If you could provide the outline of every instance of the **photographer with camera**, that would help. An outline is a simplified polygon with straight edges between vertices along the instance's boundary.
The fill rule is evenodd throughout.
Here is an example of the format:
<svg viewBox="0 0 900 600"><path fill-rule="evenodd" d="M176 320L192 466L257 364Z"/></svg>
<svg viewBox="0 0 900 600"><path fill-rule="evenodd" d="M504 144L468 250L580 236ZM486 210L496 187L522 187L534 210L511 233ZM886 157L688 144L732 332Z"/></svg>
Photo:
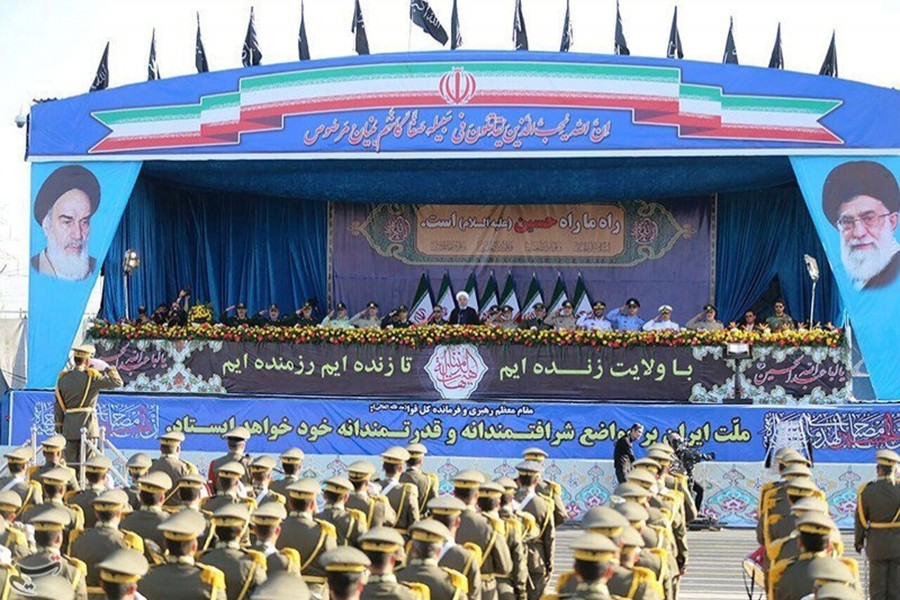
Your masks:
<svg viewBox="0 0 900 600"><path fill-rule="evenodd" d="M688 479L689 487L695 496L695 501L697 512L701 510L702 503L704 496L704 490L702 486L694 480L694 468L699 462L712 461L716 458L715 453L703 453L696 449L687 446L679 433L675 432L669 432L666 437L666 440L675 452L676 459L673 463L671 469L675 472L679 472L685 475Z"/></svg>

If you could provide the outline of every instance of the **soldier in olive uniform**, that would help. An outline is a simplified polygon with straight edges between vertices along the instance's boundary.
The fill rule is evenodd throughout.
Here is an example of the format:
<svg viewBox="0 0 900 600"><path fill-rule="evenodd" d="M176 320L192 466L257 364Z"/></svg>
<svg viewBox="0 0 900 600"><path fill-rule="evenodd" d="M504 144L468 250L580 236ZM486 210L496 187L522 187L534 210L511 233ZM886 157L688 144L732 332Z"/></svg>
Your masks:
<svg viewBox="0 0 900 600"><path fill-rule="evenodd" d="M47 503L33 508L30 512L28 523L34 528L36 551L18 562L18 567L21 573L34 579L55 575L63 576L75 591L75 600L87 600L87 594L85 580L86 568L83 562L62 554L65 530L71 526L71 514L63 508L52 503ZM64 485L64 481L60 481L60 489Z"/></svg>
<svg viewBox="0 0 900 600"><path fill-rule="evenodd" d="M22 503L19 512L42 502L42 493L39 483L33 480L29 480L27 474L27 465L32 459L34 453L30 447L24 446L15 449L5 454L9 475L0 478L0 490L6 491L11 490L18 494Z"/></svg>
<svg viewBox="0 0 900 600"><path fill-rule="evenodd" d="M16 520L21 511L22 500L18 494L11 490L0 492L0 514L2 518L0 522L0 545L10 549L12 560L17 560L33 552L33 540L29 540L28 531L24 524Z"/></svg>
<svg viewBox="0 0 900 600"><path fill-rule="evenodd" d="M341 546L322 555L321 562L327 574L328 587L330 596L344 600L358 600L365 584L366 571L370 565L370 560L363 552L353 547Z"/></svg>
<svg viewBox="0 0 900 600"><path fill-rule="evenodd" d="M799 533L796 527L797 520L807 513L815 512L829 517L829 508L827 503L815 497L803 497L792 503L791 510L793 529L789 534L781 538L773 540L767 549L769 564L773 565L785 560L798 557L800 553L798 542ZM845 551L839 530L835 528L832 532L831 541L835 557L842 556Z"/></svg>
<svg viewBox="0 0 900 600"><path fill-rule="evenodd" d="M78 492L67 493L64 497L67 504L71 506L79 506L84 516L84 528L93 528L97 520L93 510L93 501L106 491L106 480L107 474L112 465L112 461L106 455L94 455L85 462L85 488Z"/></svg>
<svg viewBox="0 0 900 600"><path fill-rule="evenodd" d="M126 464L126 469L128 473L130 484L125 490L129 496L129 501L133 510L138 510L141 505L139 495L139 488L138 481L149 472L150 467L152 464L152 460L146 453L134 453L128 460Z"/></svg>
<svg viewBox="0 0 900 600"><path fill-rule="evenodd" d="M67 548L70 534L73 530L79 530L84 528L84 516L80 507L66 505L63 501L64 490L69 477L69 470L63 466L44 472L41 478L42 492L45 504L34 506L22 513L22 521L28 523L33 516L41 511L42 507L53 506L61 509L69 515L69 520L64 529L63 535L64 539L62 547Z"/></svg>
<svg viewBox="0 0 900 600"><path fill-rule="evenodd" d="M270 502L278 502L285 505L285 495L270 489L272 481L272 472L276 464L274 458L268 455L260 455L251 461L249 468L250 470L250 479L252 491L252 496L258 505Z"/></svg>
<svg viewBox="0 0 900 600"><path fill-rule="evenodd" d="M56 431L66 438L65 457L68 464L75 464L79 461L81 430L86 429L86 437L96 445L99 431L96 409L100 391L122 387L123 382L116 368L102 361L93 358L95 351L94 346L82 345L73 349L74 369L60 373L55 388L56 401L54 408ZM93 455L93 450L87 449L85 459Z"/></svg>
<svg viewBox="0 0 900 600"><path fill-rule="evenodd" d="M608 587L608 582L618 562L619 550L618 546L608 538L597 534L585 533L574 540L572 545L574 562L573 569L578 582L573 592L568 598L580 600L610 600L611 596Z"/></svg>
<svg viewBox="0 0 900 600"><path fill-rule="evenodd" d="M336 476L325 481L323 487L323 496L325 504L320 512L316 514L316 518L330 523L335 527L338 545L350 545L355 547L359 546L358 540L359 536L367 531L365 514L355 509L347 509L346 503L353 488L352 484L346 477Z"/></svg>
<svg viewBox="0 0 900 600"><path fill-rule="evenodd" d="M418 488L410 483L401 483L400 478L403 465L410 458L407 450L398 446L390 448L381 454L385 478L378 482L382 488L382 493L388 500L397 517L394 526L401 534L407 535L409 527L420 518L418 495Z"/></svg>
<svg viewBox="0 0 900 600"><path fill-rule="evenodd" d="M511 478L503 476L498 478L494 481L502 486L503 492L500 498L500 506L497 512L505 524L507 531L507 543L509 547L513 567L508 576L498 576L498 600L526 600L527 594L528 569L526 544L538 534L538 528L532 515L517 509L514 501L514 497L519 485Z"/></svg>
<svg viewBox="0 0 900 600"><path fill-rule="evenodd" d="M167 557L165 564L154 566L140 581L138 586L139 592L149 600L226 600L225 575L221 570L195 561L194 557L198 549L198 538L208 525L202 515L192 510L185 509L175 514L159 526L165 535Z"/></svg>
<svg viewBox="0 0 900 600"><path fill-rule="evenodd" d="M542 471L542 475L536 488L537 493L542 496L552 498L553 502L554 520L555 527L560 527L568 518L568 513L562 495L562 488L558 483L548 480L544 480ZM535 447L527 449L523 452L523 460L537 462L543 466L548 455L544 450Z"/></svg>
<svg viewBox="0 0 900 600"><path fill-rule="evenodd" d="M410 483L415 484L418 490L419 506L419 513L424 514L425 508L430 500L437 496L439 484L437 476L433 473L427 473L423 471L424 458L427 453L427 449L423 444L418 443L408 445L406 449L410 457L406 464L406 469L401 475L399 480L403 483Z"/></svg>
<svg viewBox="0 0 900 600"><path fill-rule="evenodd" d="M168 495L165 502L165 506L177 506L180 502L178 488L178 483L187 475L197 472L196 468L189 462L181 460L180 455L181 444L186 440L184 434L179 431L164 433L159 439L160 443L160 456L154 460L148 472L151 473L160 471L168 475L171 480L176 483L176 487Z"/></svg>
<svg viewBox="0 0 900 600"><path fill-rule="evenodd" d="M271 482L269 486L270 490L286 497L287 495L287 487L300 479L300 472L304 455L303 451L298 448L289 448L280 455L280 459L284 476L283 478Z"/></svg>
<svg viewBox="0 0 900 600"><path fill-rule="evenodd" d="M250 513L247 505L234 503L221 505L212 515L211 522L215 528L218 541L215 547L199 554L198 558L203 564L218 568L224 575L227 600L243 599L257 587L265 581L267 561L262 553L241 547L240 539L245 533L250 521Z"/></svg>
<svg viewBox="0 0 900 600"><path fill-rule="evenodd" d="M575 331L577 319L574 314L574 309L573 304L567 299L555 313L547 316L543 322L556 330L562 330Z"/></svg>
<svg viewBox="0 0 900 600"><path fill-rule="evenodd" d="M250 600L310 600L312 597L308 588L301 577L298 574L282 571L273 574L251 594Z"/></svg>
<svg viewBox="0 0 900 600"><path fill-rule="evenodd" d="M165 473L159 471L142 476L138 481L138 490L139 508L124 516L120 525L122 529L134 533L144 540L145 552L148 561L154 564L161 564L163 560L163 549L165 545L165 541L162 531L158 528L170 515L163 510L163 503L165 498L172 486L172 482Z"/></svg>
<svg viewBox="0 0 900 600"><path fill-rule="evenodd" d="M854 542L857 552L865 551L869 561L869 595L872 600L879 600L895 597L900 593L900 488L895 479L896 471L900 458L897 453L889 450L879 450L876 454L876 469L877 479L860 486L857 496L857 509L855 515L855 533Z"/></svg>
<svg viewBox="0 0 900 600"><path fill-rule="evenodd" d="M396 521L396 514L385 496L372 493L370 479L375 471L375 466L366 461L357 461L348 466L348 478L354 489L350 494L346 502L347 508L358 510L366 516L366 526L370 529L385 526L392 527Z"/></svg>
<svg viewBox="0 0 900 600"><path fill-rule="evenodd" d="M329 523L313 517L316 510L316 500L320 487L314 479L302 479L287 488L288 516L282 524L282 529L276 544L279 549L291 548L298 552L302 561L300 570L311 594L315 596L323 596L326 592L326 574L319 560L321 554L337 547L335 527Z"/></svg>
<svg viewBox="0 0 900 600"><path fill-rule="evenodd" d="M394 573L399 555L403 551L404 541L403 537L393 529L388 527L376 527L368 531L360 537L361 548L370 561L370 576L360 596L360 600L414 600L425 597L417 587L422 584L399 583Z"/></svg>
<svg viewBox="0 0 900 600"><path fill-rule="evenodd" d="M68 555L83 562L87 567L86 584L92 594L97 593L100 582L99 571L97 565L115 550L121 548L128 548L144 553L143 541L137 534L119 529L123 511L128 505L127 494L122 490L115 489L104 492L92 501L93 511L97 517L95 526L88 530L72 532Z"/></svg>
<svg viewBox="0 0 900 600"><path fill-rule="evenodd" d="M661 472L659 476L660 481L668 488L678 491L682 497L683 509L686 523L690 524L698 517L698 510L690 491L687 477L682 473L673 472L672 468L674 456L674 450L667 444L657 443L648 448L647 457L657 462L660 466Z"/></svg>
<svg viewBox="0 0 900 600"><path fill-rule="evenodd" d="M661 540L655 531L647 526L649 515L648 511L636 502L629 500L614 505L614 509L625 517L631 527L641 536L643 543L634 564L649 570L662 587L664 599L670 600L674 597L670 572L668 566L668 554L665 549L660 547Z"/></svg>
<svg viewBox="0 0 900 600"><path fill-rule="evenodd" d="M240 494L241 479L245 476L244 466L238 461L229 461L219 465L216 470L216 478L217 493L203 500L200 504L204 510L214 513L220 507L227 504L246 504L251 511L256 509L256 502L252 498L244 497Z"/></svg>
<svg viewBox="0 0 900 600"><path fill-rule="evenodd" d="M211 461L209 465L208 475L208 479L210 490L214 491L218 489L216 480L219 468L226 463L235 462L240 463L244 469L241 479L242 484L249 485L250 481L247 475L250 463L250 458L245 452L247 442L251 435L248 429L242 426L238 426L228 432L223 437L227 440L228 452L224 455L219 457Z"/></svg>
<svg viewBox="0 0 900 600"><path fill-rule="evenodd" d="M176 513L187 511L197 514L207 525L198 537L198 546L201 551L208 549L216 539L214 529L208 521L208 517L211 516L211 512L204 510L201 506L203 498L201 496L206 484L206 478L196 472L183 476L176 485L179 506L173 508L163 507L168 512L174 511Z"/></svg>
<svg viewBox="0 0 900 600"><path fill-rule="evenodd" d="M467 599L472 600L482 600L484 590L481 573L482 549L474 542L456 543L456 536L461 523L461 514L467 507L459 498L444 496L431 500L426 508L432 519L446 526L451 536L443 545L438 555L438 565L458 572L466 578L468 590ZM491 584L491 594L495 585Z"/></svg>
<svg viewBox="0 0 900 600"><path fill-rule="evenodd" d="M432 519L424 519L413 524L410 528L411 545L408 564L396 572L397 581L408 583L417 583L426 586L430 591L431 600L463 600L468 592L467 580L461 573L438 565L438 556L444 544L451 538L451 534L444 525Z"/></svg>
<svg viewBox="0 0 900 600"><path fill-rule="evenodd" d="M66 467L70 475L66 483L66 491L76 491L80 490L80 485L78 481L78 476L75 470L70 467L67 467L62 455L66 442L65 438L61 435L57 434L43 441L41 447L45 463L39 466L34 466L29 470L28 477L31 481L41 481L41 476L48 471L60 467Z"/></svg>
<svg viewBox="0 0 900 600"><path fill-rule="evenodd" d="M276 545L283 521L287 518L287 511L284 504L277 502L265 502L251 516L254 543L249 548L262 554L266 559L266 574L271 577L274 573L289 571L299 575L301 558L296 550L289 548L283 548L279 551Z"/></svg>
<svg viewBox="0 0 900 600"><path fill-rule="evenodd" d="M539 533L526 544L529 576L528 600L536 600L542 596L551 575L555 558L555 549L556 529L554 524L552 499L539 495L536 490L542 469L542 464L532 461L525 461L517 465L519 489L514 497L521 510L530 514L534 519Z"/></svg>
<svg viewBox="0 0 900 600"><path fill-rule="evenodd" d="M765 525L768 521L768 514L784 496L784 485L789 479L803 476L811 477L809 461L797 451L791 448L783 448L777 452L775 458L777 462L779 473L779 480L765 483L761 489L757 513L757 542L764 546L770 541L766 539Z"/></svg>
<svg viewBox="0 0 900 600"><path fill-rule="evenodd" d="M129 549L120 549L113 552L101 562L97 566L105 600L134 600L138 582L149 570L149 565L142 553Z"/></svg>

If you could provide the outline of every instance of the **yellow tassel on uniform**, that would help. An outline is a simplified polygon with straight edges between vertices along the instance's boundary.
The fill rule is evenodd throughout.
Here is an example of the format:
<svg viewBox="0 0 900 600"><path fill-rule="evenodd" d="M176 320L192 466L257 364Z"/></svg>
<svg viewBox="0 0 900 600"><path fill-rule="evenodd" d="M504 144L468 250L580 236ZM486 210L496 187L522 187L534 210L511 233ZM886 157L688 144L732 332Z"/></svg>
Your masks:
<svg viewBox="0 0 900 600"><path fill-rule="evenodd" d="M267 567L267 563L265 555L263 553L256 550L244 549L245 553L252 558L253 562L260 568L265 571Z"/></svg>
<svg viewBox="0 0 900 600"><path fill-rule="evenodd" d="M201 570L200 578L203 583L210 586L214 590L225 590L225 577L223 572L217 568L207 565L199 563L194 564Z"/></svg>
<svg viewBox="0 0 900 600"><path fill-rule="evenodd" d="M424 584L416 582L404 582L401 584L409 589L417 600L430 600L430 588Z"/></svg>
<svg viewBox="0 0 900 600"><path fill-rule="evenodd" d="M337 537L336 533L336 529L333 524L327 521L322 520L318 519L314 519L320 526L326 536L332 537L336 539Z"/></svg>
<svg viewBox="0 0 900 600"><path fill-rule="evenodd" d="M460 591L464 594L468 594L468 582L465 576L461 573L455 570L445 567L440 568L450 576L452 586Z"/></svg>

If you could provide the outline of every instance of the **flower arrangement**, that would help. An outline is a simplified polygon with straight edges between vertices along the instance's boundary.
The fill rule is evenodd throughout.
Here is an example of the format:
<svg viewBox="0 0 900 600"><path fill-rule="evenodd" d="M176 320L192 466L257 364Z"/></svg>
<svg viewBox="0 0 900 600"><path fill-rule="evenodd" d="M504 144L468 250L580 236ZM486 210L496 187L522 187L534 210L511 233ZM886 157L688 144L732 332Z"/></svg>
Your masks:
<svg viewBox="0 0 900 600"><path fill-rule="evenodd" d="M837 347L842 343L842 332L831 325L773 333L728 329L721 331L692 330L639 332L611 331L503 329L484 326L426 326L403 329L342 329L318 327L269 327L247 326L229 327L207 321L187 327L171 327L152 324L112 324L99 321L90 326L89 335L95 339L134 340L200 340L261 343L267 342L307 344L356 344L389 345L415 348L446 344L553 346L631 347L638 346L699 346L722 345L731 342L744 342L755 345L786 347L812 346ZM191 322L195 322L192 307Z"/></svg>
<svg viewBox="0 0 900 600"><path fill-rule="evenodd" d="M195 325L210 324L214 321L212 307L210 304L195 304L189 308L188 319L189 323Z"/></svg>

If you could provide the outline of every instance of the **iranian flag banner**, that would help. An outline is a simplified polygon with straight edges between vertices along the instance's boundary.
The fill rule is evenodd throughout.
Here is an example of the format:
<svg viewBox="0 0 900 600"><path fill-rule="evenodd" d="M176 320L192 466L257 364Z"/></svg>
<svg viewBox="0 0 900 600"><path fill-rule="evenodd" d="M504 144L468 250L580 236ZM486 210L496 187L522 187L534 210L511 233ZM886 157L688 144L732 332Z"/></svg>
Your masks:
<svg viewBox="0 0 900 600"><path fill-rule="evenodd" d="M443 310L443 318L447 319L452 311L456 308L456 304L449 273L445 273L438 293L436 305L441 306Z"/></svg>
<svg viewBox="0 0 900 600"><path fill-rule="evenodd" d="M517 297L515 283L511 273L508 274L499 302L501 306L506 305L510 306L513 311L513 317L515 320L519 320L520 314L520 306Z"/></svg>
<svg viewBox="0 0 900 600"><path fill-rule="evenodd" d="M420 324L426 321L431 315L434 307L429 279L425 273L423 273L410 309L410 321L415 324Z"/></svg>
<svg viewBox="0 0 900 600"><path fill-rule="evenodd" d="M480 311L480 317L483 321L491 308L499 306L498 299L498 289L497 282L493 273L492 272L487 285L479 301Z"/></svg>
<svg viewBox="0 0 900 600"><path fill-rule="evenodd" d="M529 319L534 317L534 305L544 302L540 285L535 274L533 276L531 283L528 289L520 316L520 319Z"/></svg>

